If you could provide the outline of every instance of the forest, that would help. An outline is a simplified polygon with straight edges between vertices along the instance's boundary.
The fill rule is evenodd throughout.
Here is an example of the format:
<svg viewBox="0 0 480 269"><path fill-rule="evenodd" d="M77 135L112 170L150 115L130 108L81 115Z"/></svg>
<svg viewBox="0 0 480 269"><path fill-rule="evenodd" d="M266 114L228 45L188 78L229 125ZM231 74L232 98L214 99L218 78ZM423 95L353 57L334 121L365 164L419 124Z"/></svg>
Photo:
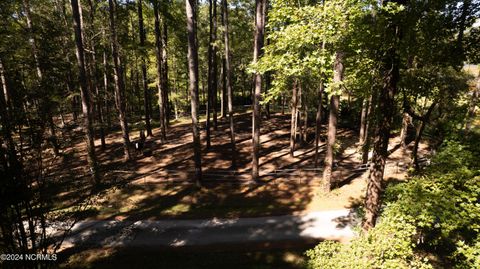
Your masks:
<svg viewBox="0 0 480 269"><path fill-rule="evenodd" d="M474 0L87 0L0 0L0 268L356 268L361 269L434 268L480 268L480 0Z"/></svg>

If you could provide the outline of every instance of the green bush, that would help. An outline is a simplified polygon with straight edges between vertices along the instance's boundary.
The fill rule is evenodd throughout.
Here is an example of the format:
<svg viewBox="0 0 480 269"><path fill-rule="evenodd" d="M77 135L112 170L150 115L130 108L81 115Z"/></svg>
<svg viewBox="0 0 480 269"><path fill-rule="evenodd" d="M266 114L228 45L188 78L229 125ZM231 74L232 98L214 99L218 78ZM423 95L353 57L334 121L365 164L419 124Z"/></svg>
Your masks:
<svg viewBox="0 0 480 269"><path fill-rule="evenodd" d="M405 219L401 216L396 215L385 214L379 224L367 233L362 233L348 244L342 244L337 242L327 241L321 243L312 250L306 251L309 258L309 268L353 268L363 269L367 268L378 269L396 269L421 268L423 269L432 268L425 259L421 259L414 251L415 244L413 242L413 238L415 234L415 226L411 224L411 220Z"/></svg>
<svg viewBox="0 0 480 269"><path fill-rule="evenodd" d="M476 138L469 137L470 140L458 139L445 142L434 157L430 166L420 175L412 177L409 181L387 187L384 199L384 208L377 226L366 233L362 233L348 244L343 245L335 242L323 242L307 253L310 259L309 264L310 268L432 268L425 258L420 258L418 253L429 253L444 259L456 268L480 268L480 172L479 168L480 162L478 142Z"/></svg>

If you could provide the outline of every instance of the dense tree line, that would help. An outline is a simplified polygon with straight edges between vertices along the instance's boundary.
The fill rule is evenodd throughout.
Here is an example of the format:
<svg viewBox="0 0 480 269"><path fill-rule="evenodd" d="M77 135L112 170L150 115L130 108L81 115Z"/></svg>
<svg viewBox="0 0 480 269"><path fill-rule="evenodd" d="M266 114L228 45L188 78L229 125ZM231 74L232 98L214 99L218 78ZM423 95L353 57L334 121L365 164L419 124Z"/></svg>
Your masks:
<svg viewBox="0 0 480 269"><path fill-rule="evenodd" d="M87 150L88 174L95 186L101 185L104 173L97 157L98 151L107 148L106 136L120 126L125 161L134 161L131 137L133 123L142 122L140 129L148 136L159 136L162 143L167 142L172 121L184 116L191 118L195 183L202 186L202 154L212 149L212 136L222 118L228 121L230 144L231 170L237 165L235 112L242 112L244 105L250 105L252 114L252 149L251 180L261 181L260 165L262 120L269 118L271 111L284 113L287 101L291 112L290 155L307 142L315 144L314 167L322 165L319 146L325 140L326 147L322 175L325 192L334 188L336 180L332 175L336 165L338 147L337 130L342 125L359 131L358 149L362 154L362 163L369 163L369 178L365 202L364 231L374 227L382 204L385 164L389 154L388 143L392 133L399 131L403 149L409 144L413 126L413 167L419 171L418 146L426 132L435 132L435 142L439 146L452 128L470 129L479 97L478 83L470 92L467 83L470 78L461 70L465 62L478 63L479 29L474 24L479 15L480 2L467 0L442 0L438 1L404 0L380 1L354 0L292 1L287 0L219 1L119 0L5 0L0 2L1 23L0 62L1 173L0 187L2 248L27 252L48 251L45 216L49 202L44 190L49 184L45 160L47 154L60 155L64 146L61 132L69 117L81 124ZM315 128L313 140L308 139L311 125ZM205 112L205 126L199 123ZM93 142L100 137L100 149ZM200 138L204 130L205 142ZM56 126L59 119L63 127ZM158 125L159 133L153 131Z"/></svg>

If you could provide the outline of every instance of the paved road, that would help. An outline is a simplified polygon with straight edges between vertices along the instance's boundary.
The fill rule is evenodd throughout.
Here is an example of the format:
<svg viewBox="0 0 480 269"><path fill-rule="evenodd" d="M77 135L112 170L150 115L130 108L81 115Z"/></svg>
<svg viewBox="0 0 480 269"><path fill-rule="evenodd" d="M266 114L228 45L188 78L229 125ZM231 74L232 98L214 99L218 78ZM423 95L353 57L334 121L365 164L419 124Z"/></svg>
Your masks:
<svg viewBox="0 0 480 269"><path fill-rule="evenodd" d="M170 220L114 221L82 221L75 224L64 242L64 247L87 245L91 246L112 247L123 246L127 247L150 246L176 247L187 246L202 246L218 244L254 243L286 241L320 240L325 239L346 241L353 237L354 233L351 228L356 218L347 210L310 212L306 214L265 217L229 219Z"/></svg>

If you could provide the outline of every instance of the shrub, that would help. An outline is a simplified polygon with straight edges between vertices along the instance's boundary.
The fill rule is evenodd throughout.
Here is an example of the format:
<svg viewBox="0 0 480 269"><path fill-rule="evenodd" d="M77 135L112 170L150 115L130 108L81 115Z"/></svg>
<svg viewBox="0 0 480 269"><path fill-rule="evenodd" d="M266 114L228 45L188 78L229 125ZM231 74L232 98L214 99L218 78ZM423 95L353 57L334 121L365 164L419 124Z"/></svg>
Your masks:
<svg viewBox="0 0 480 269"><path fill-rule="evenodd" d="M445 258L456 268L480 268L480 172L479 168L480 160L478 140L462 141L458 139L445 142L433 159L431 165L425 169L423 174L412 177L409 181L387 187L384 199L384 208L377 226L366 233L361 233L348 244L344 245L333 242L323 242L313 249L307 252L310 268L432 268L427 259L419 257L418 253L430 253Z"/></svg>
<svg viewBox="0 0 480 269"><path fill-rule="evenodd" d="M381 222L367 233L361 233L348 244L342 244L337 242L327 241L321 243L312 250L307 251L307 256L309 256L309 268L356 268L360 269L369 268L381 269L412 268L432 268L425 259L421 259L414 251L415 244L413 242L416 231L415 226L411 224L412 219L406 219L402 216L386 213L382 218Z"/></svg>

